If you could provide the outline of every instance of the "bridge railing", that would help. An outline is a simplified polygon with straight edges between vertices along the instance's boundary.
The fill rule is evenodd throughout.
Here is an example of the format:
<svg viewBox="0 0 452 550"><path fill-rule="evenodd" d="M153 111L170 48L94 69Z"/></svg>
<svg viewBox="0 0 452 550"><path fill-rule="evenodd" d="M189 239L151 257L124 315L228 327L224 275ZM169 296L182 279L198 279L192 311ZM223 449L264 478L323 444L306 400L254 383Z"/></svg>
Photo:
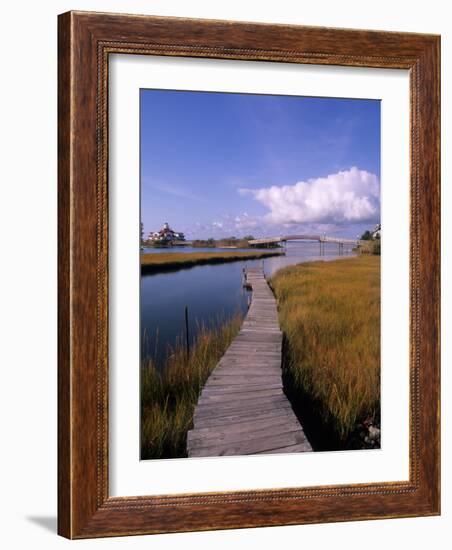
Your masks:
<svg viewBox="0 0 452 550"><path fill-rule="evenodd" d="M359 245L361 241L359 240L336 237L330 237L323 235L302 234L304 235L291 235L270 237L266 237L259 239L255 239L248 241L250 245L266 244L290 241L300 240L313 241L317 241L323 243L347 244L354 245Z"/></svg>

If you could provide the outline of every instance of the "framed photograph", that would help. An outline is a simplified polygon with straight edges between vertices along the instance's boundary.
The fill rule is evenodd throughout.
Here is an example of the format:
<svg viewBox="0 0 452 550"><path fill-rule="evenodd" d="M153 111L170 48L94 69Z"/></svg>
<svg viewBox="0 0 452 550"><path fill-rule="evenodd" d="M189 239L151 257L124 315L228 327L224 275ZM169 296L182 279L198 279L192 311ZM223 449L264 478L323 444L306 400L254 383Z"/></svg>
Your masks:
<svg viewBox="0 0 452 550"><path fill-rule="evenodd" d="M83 12L69 12L59 16L58 196L59 204L59 413L58 530L67 539L432 515L440 514L439 345L440 203L439 36Z"/></svg>

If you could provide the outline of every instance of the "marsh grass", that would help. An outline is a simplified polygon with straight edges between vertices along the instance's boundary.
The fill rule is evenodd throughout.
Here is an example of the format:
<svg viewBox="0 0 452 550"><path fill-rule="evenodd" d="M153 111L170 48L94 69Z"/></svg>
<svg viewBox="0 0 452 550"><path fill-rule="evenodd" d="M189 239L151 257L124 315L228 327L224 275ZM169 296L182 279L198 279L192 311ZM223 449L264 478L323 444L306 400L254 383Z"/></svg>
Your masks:
<svg viewBox="0 0 452 550"><path fill-rule="evenodd" d="M192 267L198 265L224 263L235 261L260 259L283 254L281 251L251 251L245 251L199 252L181 253L176 252L166 253L147 253L141 254L141 271L144 273L150 273L181 268L182 267Z"/></svg>
<svg viewBox="0 0 452 550"><path fill-rule="evenodd" d="M359 247L357 248L357 252L362 255L376 255L381 256L381 239L375 239L373 240L365 241L361 241Z"/></svg>
<svg viewBox="0 0 452 550"><path fill-rule="evenodd" d="M317 413L325 426L336 434L337 440L344 444L359 422L366 418L378 419L380 407L380 258L376 256L362 256L338 261L305 263L280 270L271 280L278 303L280 323L285 334L288 359L284 367L293 393L305 396L318 407Z"/></svg>
<svg viewBox="0 0 452 550"><path fill-rule="evenodd" d="M239 330L242 322L242 315L236 314L231 320L210 329L199 325L197 338L187 357L187 349L181 342L177 342L174 348L169 350L165 364L160 373L151 357L142 361L141 372L141 459L160 458L174 458L186 456L186 442L187 432L192 426L193 414L201 390L210 374Z"/></svg>

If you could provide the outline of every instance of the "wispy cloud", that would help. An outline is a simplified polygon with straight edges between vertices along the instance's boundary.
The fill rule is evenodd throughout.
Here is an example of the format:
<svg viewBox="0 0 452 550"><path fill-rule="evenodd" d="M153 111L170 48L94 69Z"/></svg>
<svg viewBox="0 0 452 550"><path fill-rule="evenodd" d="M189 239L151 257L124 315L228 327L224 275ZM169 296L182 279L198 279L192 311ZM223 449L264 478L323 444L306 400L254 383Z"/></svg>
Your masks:
<svg viewBox="0 0 452 550"><path fill-rule="evenodd" d="M180 185L150 181L145 179L143 182L144 188L150 189L173 196L178 198L195 200L200 201L204 200L203 198L193 193L184 187Z"/></svg>
<svg viewBox="0 0 452 550"><path fill-rule="evenodd" d="M238 215L234 219L234 227L238 230L243 230L259 228L263 223L262 217L251 216L246 212L243 213Z"/></svg>

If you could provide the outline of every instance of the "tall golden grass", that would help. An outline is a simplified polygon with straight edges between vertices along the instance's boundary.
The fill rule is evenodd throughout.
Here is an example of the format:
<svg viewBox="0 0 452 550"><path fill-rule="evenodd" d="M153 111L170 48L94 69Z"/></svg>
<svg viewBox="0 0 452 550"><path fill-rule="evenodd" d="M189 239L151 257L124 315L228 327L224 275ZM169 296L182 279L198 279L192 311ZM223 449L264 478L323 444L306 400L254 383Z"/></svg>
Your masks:
<svg viewBox="0 0 452 550"><path fill-rule="evenodd" d="M376 256L362 256L337 261L305 263L278 271L271 281L278 301L280 323L287 338L289 361L287 367L290 380L294 391L306 396L320 408L318 412L324 423L332 428L340 441L345 441L359 422L369 416L374 418L379 415L380 401L380 258Z"/></svg>
<svg viewBox="0 0 452 550"><path fill-rule="evenodd" d="M180 343L176 344L175 348L171 350L160 373L152 359L146 359L141 363L141 459L160 458L173 458L186 456L186 439L188 430L192 427L193 414L200 392L208 377L240 329L242 318L238 313L229 321L209 330L204 327L200 327L195 345L191 349L188 358L186 348Z"/></svg>
<svg viewBox="0 0 452 550"><path fill-rule="evenodd" d="M197 265L220 263L224 263L234 261L260 259L272 256L284 254L280 251L251 251L200 252L180 253L176 252L166 253L147 253L141 254L141 268L142 272L154 272L182 267L189 267Z"/></svg>

